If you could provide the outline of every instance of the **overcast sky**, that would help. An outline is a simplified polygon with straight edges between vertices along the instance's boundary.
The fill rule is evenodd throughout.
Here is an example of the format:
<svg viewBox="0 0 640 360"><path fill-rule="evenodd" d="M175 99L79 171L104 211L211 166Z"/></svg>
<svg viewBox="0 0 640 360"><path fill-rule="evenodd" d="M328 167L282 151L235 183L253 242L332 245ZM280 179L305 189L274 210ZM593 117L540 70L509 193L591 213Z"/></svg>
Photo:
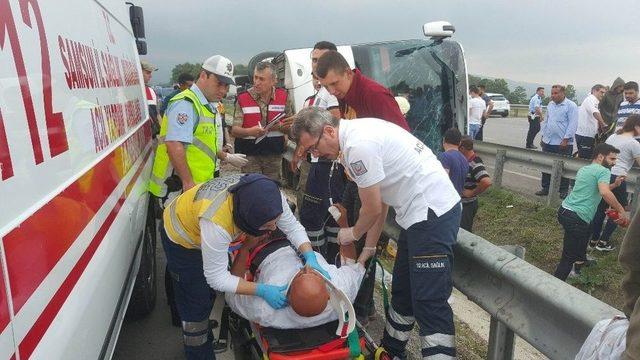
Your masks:
<svg viewBox="0 0 640 360"><path fill-rule="evenodd" d="M329 40L339 44L346 44L422 37L422 23L445 19L456 27L454 38L464 46L469 73L544 84L561 83L584 87L599 83L609 85L619 75L625 80L640 80L640 37L638 33L638 0L582 0L495 0L487 1L437 0L321 0L229 0L225 1L183 0L175 1L135 0L144 9L148 54L145 58L160 67L151 83L167 82L173 65L185 62L201 62L210 55L219 54L229 57L234 63L247 63L252 56L262 51L310 47L318 40Z"/></svg>

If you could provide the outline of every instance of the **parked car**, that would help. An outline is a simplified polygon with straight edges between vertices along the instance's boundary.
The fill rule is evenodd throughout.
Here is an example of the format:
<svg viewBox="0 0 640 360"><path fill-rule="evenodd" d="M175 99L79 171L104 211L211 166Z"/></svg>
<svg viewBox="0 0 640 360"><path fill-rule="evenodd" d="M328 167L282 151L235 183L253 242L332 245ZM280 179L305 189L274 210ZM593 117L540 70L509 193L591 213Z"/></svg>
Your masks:
<svg viewBox="0 0 640 360"><path fill-rule="evenodd" d="M487 93L487 94L493 102L493 109L491 115L497 114L503 117L508 117L510 110L510 103L503 94L495 93Z"/></svg>

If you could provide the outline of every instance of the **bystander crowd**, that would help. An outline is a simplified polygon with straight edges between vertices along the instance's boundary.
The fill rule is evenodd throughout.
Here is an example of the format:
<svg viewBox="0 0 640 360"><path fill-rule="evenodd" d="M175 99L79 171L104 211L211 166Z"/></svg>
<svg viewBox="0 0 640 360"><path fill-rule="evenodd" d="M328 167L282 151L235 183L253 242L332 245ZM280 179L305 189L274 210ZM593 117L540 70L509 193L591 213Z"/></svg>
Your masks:
<svg viewBox="0 0 640 360"><path fill-rule="evenodd" d="M482 125L482 119L486 114L486 105L480 96L480 92L477 87L472 85L469 89L469 94L471 98L468 101L469 112L468 125L468 134L474 139L475 139Z"/></svg>
<svg viewBox="0 0 640 360"><path fill-rule="evenodd" d="M469 170L469 166L467 160L459 149L462 136L459 130L455 128L450 128L444 133L443 146L444 151L437 156L443 167L448 174L458 194L462 196L465 180Z"/></svg>
<svg viewBox="0 0 640 360"><path fill-rule="evenodd" d="M565 91L565 87L561 85L553 85L551 92L551 101L547 107L547 117L542 124L542 151L544 152L570 156L572 152L574 135L578 124L578 113L577 105L572 101L566 98ZM541 190L535 193L539 196L544 196L549 194L550 179L550 174L542 172ZM562 176L560 187L560 197L564 199L567 195L569 186L569 179Z"/></svg>
<svg viewBox="0 0 640 360"><path fill-rule="evenodd" d="M611 167L615 165L619 150L608 144L600 144L594 148L592 164L582 167L577 174L574 189L562 203L557 214L558 220L564 229L563 249L560 261L553 275L562 280L566 280L573 268L574 274L579 274L586 260L586 250L592 227L592 222L601 198L618 213L618 224L624 224L628 221L623 207L617 200L611 189L619 186L622 179L618 179L615 183L610 185Z"/></svg>
<svg viewBox="0 0 640 360"><path fill-rule="evenodd" d="M622 128L608 138L605 142L614 147L620 151L616 163L611 170L611 174L610 183L620 182L620 186L616 187L612 191L618 201L623 206L627 206L628 199L626 178L631 167L636 163L640 164L640 143L633 138L640 136L640 115L634 114L627 118ZM593 231L590 246L602 251L610 251L615 249L615 245L611 243L610 239L617 226L613 219L608 218L603 230L603 223L605 220L608 205L605 201L601 201L594 218Z"/></svg>
<svg viewBox="0 0 640 360"><path fill-rule="evenodd" d="M596 135L602 130L606 129L606 124L603 119L598 108L598 104L604 97L606 90L603 85L597 84L591 88L591 94L587 96L580 106L578 113L578 126L575 134L575 138L579 157L585 159L591 159Z"/></svg>
<svg viewBox="0 0 640 360"><path fill-rule="evenodd" d="M542 108L542 100L544 97L544 93L545 89L542 87L538 87L535 94L531 98L529 102L529 111L528 116L529 127L526 139L526 149L537 149L537 146L534 145L534 141L536 136L540 130L540 124L543 119Z"/></svg>
<svg viewBox="0 0 640 360"><path fill-rule="evenodd" d="M475 152L473 148L473 139L469 136L463 136L460 145L459 150L465 157L468 162L469 168L462 194L462 214L460 227L470 232L473 232L473 223L479 207L478 200L478 196L489 188L492 184L491 179L482 160Z"/></svg>

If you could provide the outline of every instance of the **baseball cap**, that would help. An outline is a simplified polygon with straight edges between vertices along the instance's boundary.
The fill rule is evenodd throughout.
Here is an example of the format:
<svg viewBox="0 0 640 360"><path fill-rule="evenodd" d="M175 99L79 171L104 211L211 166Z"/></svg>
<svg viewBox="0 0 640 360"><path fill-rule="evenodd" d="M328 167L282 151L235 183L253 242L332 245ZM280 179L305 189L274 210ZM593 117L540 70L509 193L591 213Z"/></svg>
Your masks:
<svg viewBox="0 0 640 360"><path fill-rule="evenodd" d="M203 69L215 74L219 81L232 85L236 85L233 76L234 66L230 60L220 55L214 55L205 60L202 65Z"/></svg>
<svg viewBox="0 0 640 360"><path fill-rule="evenodd" d="M140 60L142 61L140 62L142 70L153 72L159 69L154 65L144 60Z"/></svg>

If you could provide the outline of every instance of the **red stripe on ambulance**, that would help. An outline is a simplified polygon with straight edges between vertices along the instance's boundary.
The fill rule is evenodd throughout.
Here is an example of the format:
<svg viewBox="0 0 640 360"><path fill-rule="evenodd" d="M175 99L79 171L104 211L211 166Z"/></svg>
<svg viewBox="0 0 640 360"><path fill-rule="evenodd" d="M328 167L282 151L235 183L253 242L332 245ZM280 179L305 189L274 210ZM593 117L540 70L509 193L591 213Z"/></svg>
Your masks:
<svg viewBox="0 0 640 360"><path fill-rule="evenodd" d="M118 200L116 204L107 217L97 233L68 276L40 315L19 346L19 351L21 358L28 358L32 353L66 300L81 276L102 241L125 201L128 191L125 190ZM127 187L127 189L131 189L131 185L135 183L144 167L151 153L149 149L140 165Z"/></svg>
<svg viewBox="0 0 640 360"><path fill-rule="evenodd" d="M125 168L126 159L132 156L136 157L140 155L139 151L135 154L127 154L126 143L114 150L89 171L6 235L3 239L5 249L10 287L13 302L14 314L18 312L69 248L129 170ZM148 122L126 141L140 135L150 139Z"/></svg>

